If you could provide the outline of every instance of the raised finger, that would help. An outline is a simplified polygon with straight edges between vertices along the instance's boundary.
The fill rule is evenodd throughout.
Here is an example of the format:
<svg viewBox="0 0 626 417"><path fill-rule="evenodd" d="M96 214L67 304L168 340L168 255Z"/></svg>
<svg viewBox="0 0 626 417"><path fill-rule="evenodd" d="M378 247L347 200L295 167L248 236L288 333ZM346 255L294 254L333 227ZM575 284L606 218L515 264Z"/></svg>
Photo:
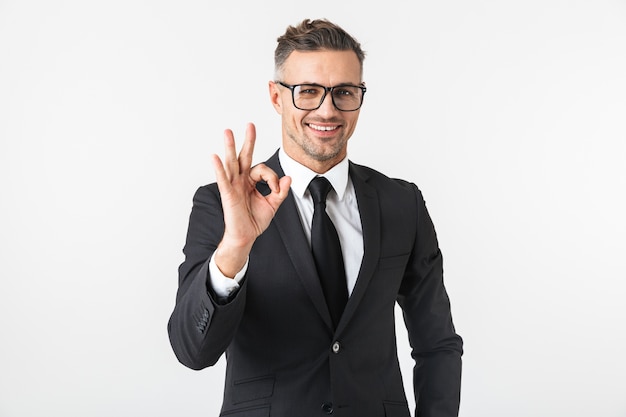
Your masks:
<svg viewBox="0 0 626 417"><path fill-rule="evenodd" d="M220 193L224 194L229 190L230 186L229 178L228 177L223 164L221 160L218 155L214 154L212 156L212 161L214 168L216 179Z"/></svg>
<svg viewBox="0 0 626 417"><path fill-rule="evenodd" d="M230 178L239 174L239 166L236 149L233 131L227 128L224 132L224 149L225 147L224 161L223 165L225 170L226 175Z"/></svg>
<svg viewBox="0 0 626 417"><path fill-rule="evenodd" d="M253 158L253 154L256 138L256 131L254 123L248 123L246 127L245 140L239 155L239 166L240 172L245 172L251 169L252 162Z"/></svg>

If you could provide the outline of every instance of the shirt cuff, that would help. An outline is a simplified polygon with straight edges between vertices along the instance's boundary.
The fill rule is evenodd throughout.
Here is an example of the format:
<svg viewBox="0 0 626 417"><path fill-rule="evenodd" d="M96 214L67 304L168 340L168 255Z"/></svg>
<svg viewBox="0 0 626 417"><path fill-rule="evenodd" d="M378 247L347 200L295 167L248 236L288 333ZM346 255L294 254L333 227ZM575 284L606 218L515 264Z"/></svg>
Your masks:
<svg viewBox="0 0 626 417"><path fill-rule="evenodd" d="M209 263L209 278L210 284L217 296L221 298L227 298L241 287L239 284L245 275L248 265L248 258L240 271L232 278L227 277L222 274L215 262L215 251Z"/></svg>

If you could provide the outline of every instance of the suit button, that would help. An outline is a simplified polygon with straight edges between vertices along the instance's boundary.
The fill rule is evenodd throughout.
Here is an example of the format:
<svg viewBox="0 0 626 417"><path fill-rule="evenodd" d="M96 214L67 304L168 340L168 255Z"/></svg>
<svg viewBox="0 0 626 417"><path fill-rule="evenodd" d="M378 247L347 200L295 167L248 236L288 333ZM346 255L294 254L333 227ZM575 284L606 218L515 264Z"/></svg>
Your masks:
<svg viewBox="0 0 626 417"><path fill-rule="evenodd" d="M329 415L333 413L333 408L332 403L326 403L322 404L322 410L324 413Z"/></svg>
<svg viewBox="0 0 626 417"><path fill-rule="evenodd" d="M335 341L332 346L332 351L336 354L340 352L341 348L341 346L339 342L337 341Z"/></svg>

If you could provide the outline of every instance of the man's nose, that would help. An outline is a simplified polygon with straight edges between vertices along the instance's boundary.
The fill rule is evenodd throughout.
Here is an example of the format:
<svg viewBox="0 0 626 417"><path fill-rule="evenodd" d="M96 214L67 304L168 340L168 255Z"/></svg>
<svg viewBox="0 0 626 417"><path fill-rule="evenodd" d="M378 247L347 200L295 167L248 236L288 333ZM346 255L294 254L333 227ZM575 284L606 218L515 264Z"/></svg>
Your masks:
<svg viewBox="0 0 626 417"><path fill-rule="evenodd" d="M320 106L317 110L319 113L324 114L330 114L335 112L338 111L335 106L332 99L332 95L329 91L325 96Z"/></svg>

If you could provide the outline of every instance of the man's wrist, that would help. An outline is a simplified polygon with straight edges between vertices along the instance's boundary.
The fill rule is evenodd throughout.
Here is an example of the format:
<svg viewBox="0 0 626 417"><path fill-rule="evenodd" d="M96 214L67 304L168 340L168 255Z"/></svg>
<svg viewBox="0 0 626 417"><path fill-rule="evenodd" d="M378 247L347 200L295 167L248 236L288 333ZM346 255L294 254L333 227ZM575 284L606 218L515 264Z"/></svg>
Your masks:
<svg viewBox="0 0 626 417"><path fill-rule="evenodd" d="M242 269L246 265L251 247L251 245L242 247L230 245L227 243L222 242L213 254L213 258L217 267L225 277L233 279Z"/></svg>
<svg viewBox="0 0 626 417"><path fill-rule="evenodd" d="M224 275L215 262L215 256L218 252L218 250L215 251L209 263L209 278L210 286L218 297L225 299L229 297L233 293L238 290L240 286L239 284L245 275L248 265L247 259L242 268L232 277L228 277Z"/></svg>

